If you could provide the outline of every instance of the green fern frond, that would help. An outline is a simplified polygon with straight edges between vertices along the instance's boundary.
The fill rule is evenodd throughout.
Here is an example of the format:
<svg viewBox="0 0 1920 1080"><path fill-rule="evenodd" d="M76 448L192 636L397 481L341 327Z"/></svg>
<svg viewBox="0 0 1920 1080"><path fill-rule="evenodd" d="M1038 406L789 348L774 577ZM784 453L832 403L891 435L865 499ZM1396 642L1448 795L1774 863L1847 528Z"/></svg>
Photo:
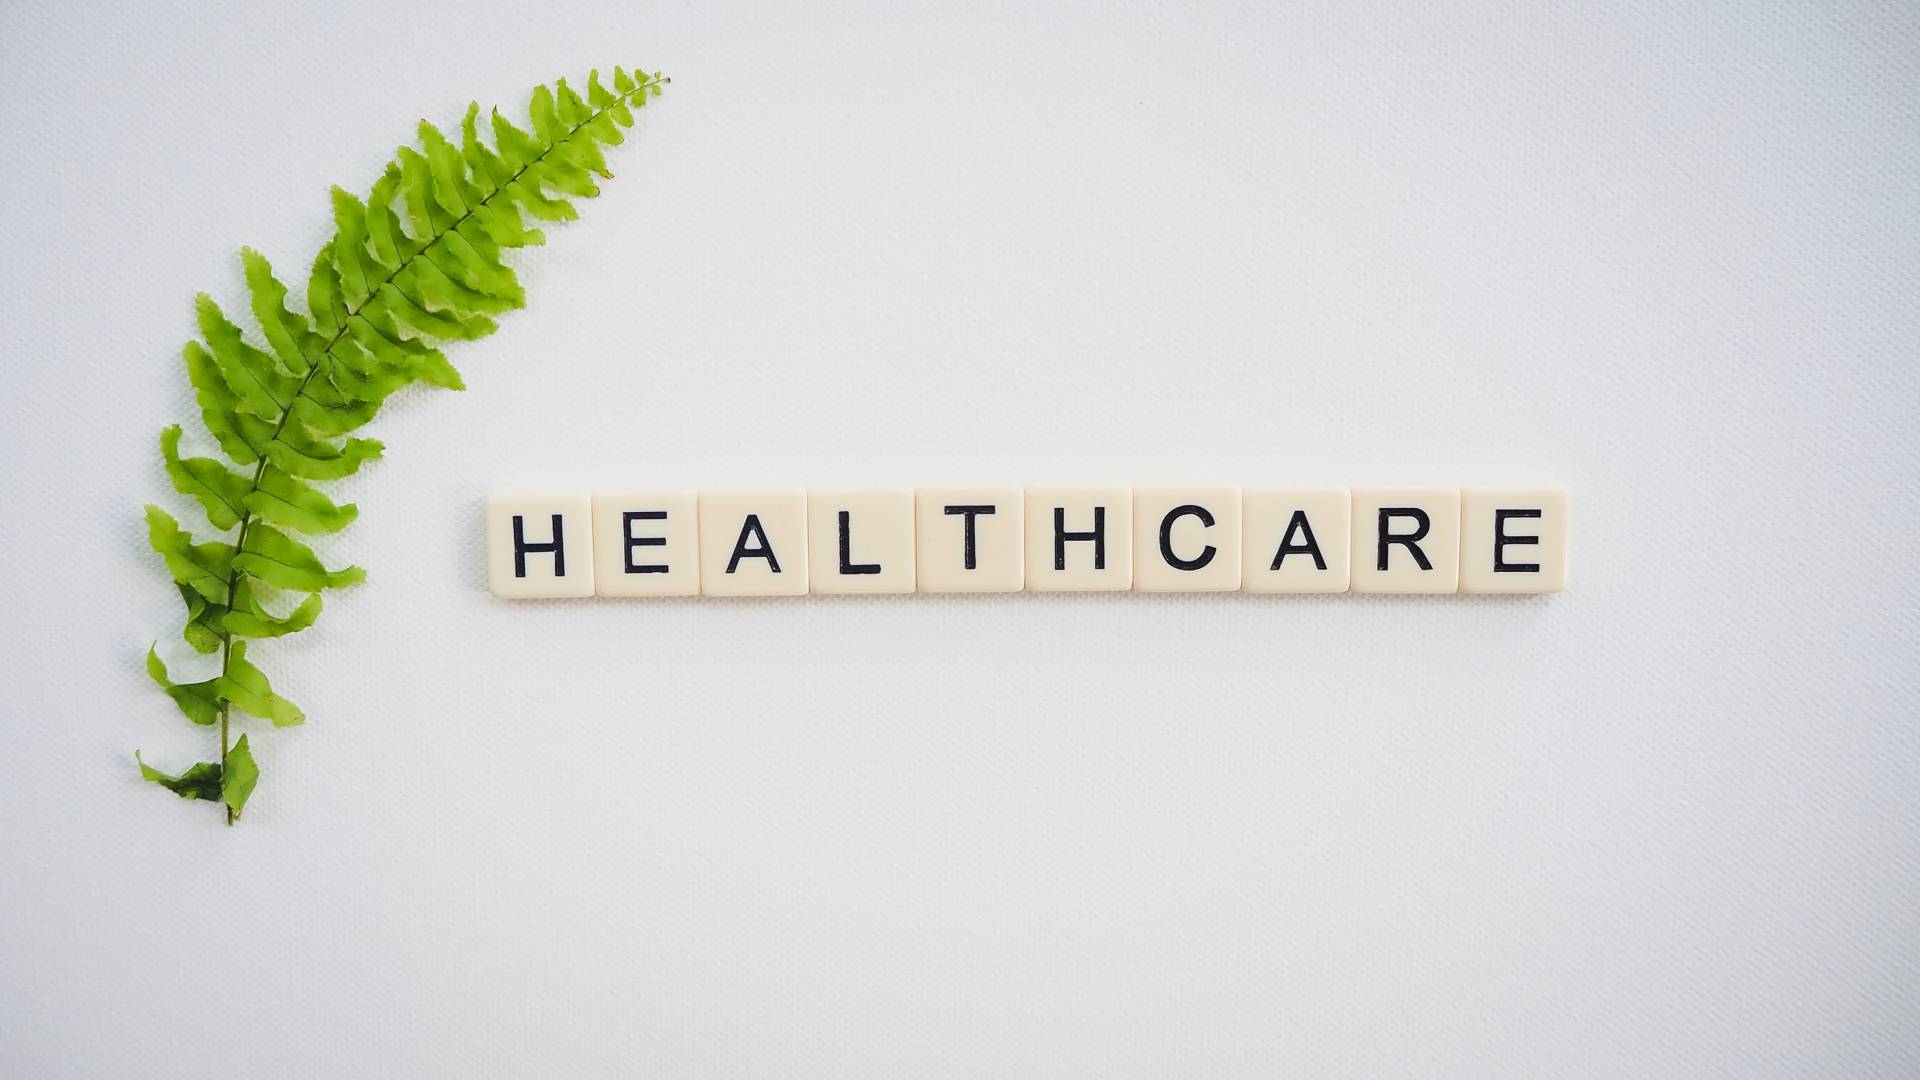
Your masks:
<svg viewBox="0 0 1920 1080"><path fill-rule="evenodd" d="M259 777L246 737L227 742L234 710L284 726L305 722L303 711L277 692L247 654L247 641L302 632L321 615L323 591L355 585L365 577L357 566L331 571L295 533L331 533L347 527L358 514L353 504L338 504L315 484L346 477L382 455L382 443L349 434L370 422L390 395L414 383L459 390L464 383L439 346L494 333L497 317L525 304L525 294L504 252L544 243L544 233L528 223L575 220L574 199L595 197L608 173L604 148L624 142L622 131L669 80L615 67L610 88L591 72L583 96L564 80L534 88L527 109L529 132L492 109L484 141L479 105L469 104L455 140L422 120L415 145L400 147L364 199L337 187L330 194L335 233L310 263L304 311L289 304L289 291L265 256L247 247L240 254L259 345L207 295L195 300L200 340L188 342L181 353L206 435L224 458L181 455L182 427L174 424L161 433L162 462L177 492L193 497L211 526L231 539L199 540L159 507L146 507L150 546L162 557L187 610L181 636L198 652L221 655L218 673L197 682L177 683L155 650L148 651L147 672L190 721L220 730L220 757L171 776L137 759L141 775L185 798L223 802L229 824L239 817ZM277 615L267 602L285 591L301 596L285 612Z"/></svg>

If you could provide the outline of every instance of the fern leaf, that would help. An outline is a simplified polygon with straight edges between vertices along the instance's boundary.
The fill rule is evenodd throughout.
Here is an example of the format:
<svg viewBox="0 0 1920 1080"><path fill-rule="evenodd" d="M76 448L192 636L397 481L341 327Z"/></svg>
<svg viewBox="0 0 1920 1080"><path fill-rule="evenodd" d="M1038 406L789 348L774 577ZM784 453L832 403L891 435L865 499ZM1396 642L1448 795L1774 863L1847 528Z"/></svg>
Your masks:
<svg viewBox="0 0 1920 1080"><path fill-rule="evenodd" d="M183 584L176 586L187 609L187 619L182 632L183 639L198 652L205 654L216 652L225 640L225 616L228 610L222 605L212 603L188 586Z"/></svg>
<svg viewBox="0 0 1920 1080"><path fill-rule="evenodd" d="M165 468L177 491L195 498L202 506L211 524L219 530L234 527L246 512L246 502L251 486L249 480L211 458L197 457L182 459L177 452L182 430L177 424L163 430L160 440Z"/></svg>
<svg viewBox="0 0 1920 1080"><path fill-rule="evenodd" d="M352 504L337 505L314 487L278 468L270 466L262 471L254 489L244 496L245 507L258 519L309 534L336 532L350 524L358 515L357 507Z"/></svg>
<svg viewBox="0 0 1920 1080"><path fill-rule="evenodd" d="M232 819L238 819L257 783L259 772L249 747L247 735L242 734L225 757L225 761L220 767L220 799L228 806Z"/></svg>
<svg viewBox="0 0 1920 1080"><path fill-rule="evenodd" d="M535 137L541 150L552 147L560 138L561 128L552 91L543 84L533 89L529 106L529 112Z"/></svg>
<svg viewBox="0 0 1920 1080"><path fill-rule="evenodd" d="M354 474L364 463L380 458L384 445L375 439L350 438L337 445L323 439L301 436L304 441L298 442L284 435L268 447L268 457L274 467L290 475L309 480L335 480Z"/></svg>
<svg viewBox="0 0 1920 1080"><path fill-rule="evenodd" d="M406 284L417 289L424 306L431 310L458 315L499 315L520 305L476 291L447 273L429 250L423 258L415 260L404 277Z"/></svg>
<svg viewBox="0 0 1920 1080"><path fill-rule="evenodd" d="M479 104L471 102L461 124L461 151L477 189L483 198L498 190L499 186L511 176L511 171L500 157L482 143L478 134Z"/></svg>
<svg viewBox="0 0 1920 1080"><path fill-rule="evenodd" d="M295 376L304 376L311 366L306 341L312 334L305 319L285 308L286 287L274 277L269 262L252 248L243 248L241 253L253 312L276 357L284 368Z"/></svg>
<svg viewBox="0 0 1920 1080"><path fill-rule="evenodd" d="M341 297L350 305L357 305L367 297L378 280L377 269L369 266L370 255L367 249L366 209L357 197L336 186L332 190L333 210L338 232L331 245L333 260L341 286Z"/></svg>
<svg viewBox="0 0 1920 1080"><path fill-rule="evenodd" d="M342 286L334 260L333 242L329 241L317 254L311 268L308 287L308 302L315 326L324 333L337 335L346 323L348 316L342 296Z"/></svg>
<svg viewBox="0 0 1920 1080"><path fill-rule="evenodd" d="M496 108L491 114L491 121L499 156L512 172L516 173L525 168L528 163L538 158L544 149L534 137L504 118Z"/></svg>
<svg viewBox="0 0 1920 1080"><path fill-rule="evenodd" d="M222 768L218 763L208 762L197 763L180 775L170 775L148 766L136 750L136 759L142 778L157 783L185 799L195 800L222 801Z"/></svg>
<svg viewBox="0 0 1920 1080"><path fill-rule="evenodd" d="M221 698L250 715L270 720L276 728L304 724L304 714L294 703L274 692L265 673L246 658L247 642L235 641L231 646L225 674L216 680Z"/></svg>
<svg viewBox="0 0 1920 1080"><path fill-rule="evenodd" d="M196 724L204 726L216 723L220 715L221 696L220 689L221 677L188 684L171 682L170 674L164 662L160 660L155 649L150 648L147 658L147 670L150 677L176 704L187 718Z"/></svg>
<svg viewBox="0 0 1920 1080"><path fill-rule="evenodd" d="M231 568L273 587L310 592L347 587L363 581L366 573L358 567L351 566L331 572L307 545L268 526L255 524L251 527L245 541L245 548L230 555Z"/></svg>
<svg viewBox="0 0 1920 1080"><path fill-rule="evenodd" d="M344 435L363 426L372 419L381 404L378 400L353 402L341 405L322 405L311 396L304 395L294 401L288 412L294 419L321 434L332 436Z"/></svg>
<svg viewBox="0 0 1920 1080"><path fill-rule="evenodd" d="M272 441L274 424L259 417L239 410L238 398L226 382L213 357L198 341L189 341L183 348L183 357L205 427L229 458L242 465L254 463Z"/></svg>
<svg viewBox="0 0 1920 1080"><path fill-rule="evenodd" d="M407 221L414 237L422 240L439 235L449 226L452 219L436 204L430 167L425 157L409 147L402 147L397 151L398 171L398 186L407 214Z"/></svg>
<svg viewBox="0 0 1920 1080"><path fill-rule="evenodd" d="M594 110L588 107L584 100L570 87L564 76L555 81L553 92L560 121L567 129L577 129L592 116ZM580 140L570 140L577 144Z"/></svg>
<svg viewBox="0 0 1920 1080"><path fill-rule="evenodd" d="M269 638L283 636L301 631L313 625L323 610L323 601L320 593L310 593L292 611L283 616L276 616L267 611L250 594L236 602L245 606L228 610L221 619L224 628L234 634L250 638Z"/></svg>
<svg viewBox="0 0 1920 1080"><path fill-rule="evenodd" d="M329 406L343 406L358 402L377 402L416 379L447 389L463 389L463 382L441 351L400 336L394 328L395 337L388 337L368 319L355 317L355 341L343 341L336 345L335 358L341 362L329 373L327 385L312 388L314 399Z"/></svg>
<svg viewBox="0 0 1920 1080"><path fill-rule="evenodd" d="M526 228L515 204L509 200L487 204L477 212L474 219L489 240L502 248L516 248L542 245L546 241L542 230Z"/></svg>
<svg viewBox="0 0 1920 1080"><path fill-rule="evenodd" d="M437 315L427 310L393 283L389 282L382 285L379 292L379 301L387 312L400 324L426 336L443 340L475 340L489 335L497 329L497 324L487 316L475 314L462 317L456 314Z"/></svg>
<svg viewBox="0 0 1920 1080"><path fill-rule="evenodd" d="M279 371L273 357L245 342L238 327L229 321L216 303L204 293L197 298L197 311L200 331L223 379L236 396L236 408L269 421L278 420L297 389L297 381Z"/></svg>
<svg viewBox="0 0 1920 1080"><path fill-rule="evenodd" d="M590 70L587 86L587 101L596 110L602 110L615 101L615 96L601 83L598 69Z"/></svg>
<svg viewBox="0 0 1920 1080"><path fill-rule="evenodd" d="M419 244L406 234L392 208L392 202L401 182L402 172L390 164L382 177L376 181L367 203L366 222L372 258L383 270L390 271L402 265L403 260L419 249Z"/></svg>
<svg viewBox="0 0 1920 1080"><path fill-rule="evenodd" d="M454 390L464 390L465 384L459 373L439 350L424 349L409 355L409 371L415 379L441 389Z"/></svg>
<svg viewBox="0 0 1920 1080"><path fill-rule="evenodd" d="M599 189L586 169L554 155L528 169L527 175L535 178L543 188L573 197L590 198L599 195Z"/></svg>
<svg viewBox="0 0 1920 1080"><path fill-rule="evenodd" d="M217 541L196 543L174 518L158 507L150 505L146 507L150 547L164 559L175 583L189 587L211 602L225 604L236 551L233 545Z"/></svg>
<svg viewBox="0 0 1920 1080"><path fill-rule="evenodd" d="M347 409L362 403L382 401L393 390L404 384L404 380L390 375L387 365L379 363L363 363L364 358L342 351L337 345L333 360L323 377L309 384L301 399L329 409Z"/></svg>
<svg viewBox="0 0 1920 1080"><path fill-rule="evenodd" d="M463 284L477 292L500 299L517 308L524 305L524 293L514 272L499 260L497 249L489 250L496 246L483 237L479 244L468 238L463 232L453 231L442 238L442 246L455 263L451 271Z"/></svg>
<svg viewBox="0 0 1920 1080"><path fill-rule="evenodd" d="M466 166L459 152L432 123L422 120L418 129L419 138L429 170L434 196L440 207L455 221L465 218L469 212L470 206L477 198L468 181ZM443 234L448 229L444 228L435 231Z"/></svg>
<svg viewBox="0 0 1920 1080"><path fill-rule="evenodd" d="M354 348L370 355L378 364L403 370L408 364L407 343L380 310L371 306L356 315L349 330ZM375 365L363 364L352 367L356 374L371 375L375 373Z"/></svg>
<svg viewBox="0 0 1920 1080"><path fill-rule="evenodd" d="M564 199L552 199L543 194L537 181L540 174L531 168L527 173L527 178L516 180L506 187L518 207L525 210L533 219L550 222L575 220L579 214L572 204Z"/></svg>
<svg viewBox="0 0 1920 1080"><path fill-rule="evenodd" d="M238 529L233 540L198 541L163 509L147 507L149 544L164 561L187 610L181 636L199 653L220 653L220 674L200 682L176 683L154 649L148 651L147 672L192 722L219 726L222 757L173 776L138 762L143 777L189 798L223 801L231 821L239 817L259 777L245 734L228 745L229 712L236 709L284 726L304 722L302 710L280 695L248 655L248 641L285 636L311 628L323 610L322 592L363 581L359 567L332 570L292 532L328 534L353 522L357 507L337 503L314 484L347 477L383 454L379 441L354 436L395 392L416 383L459 390L464 384L440 346L486 336L497 328L494 317L525 304L524 289L502 252L545 243L544 233L528 221L566 221L579 216L573 200L598 195L597 178L610 176L603 148L624 142L623 130L665 80L615 67L611 89L592 71L581 94L564 79L534 89L528 102L529 131L492 109L484 133L477 103L467 107L456 142L429 121L419 123L416 146L401 146L376 178L366 199L336 186L329 195L335 231L309 265L304 311L288 305L288 290L263 254L243 247L241 258L258 345L204 293L195 300L200 340L188 342L181 353L207 433L240 472L211 457L182 457L178 424L161 432L161 457L174 488L196 500L215 529ZM292 610L277 614L261 600L276 589L303 594Z"/></svg>

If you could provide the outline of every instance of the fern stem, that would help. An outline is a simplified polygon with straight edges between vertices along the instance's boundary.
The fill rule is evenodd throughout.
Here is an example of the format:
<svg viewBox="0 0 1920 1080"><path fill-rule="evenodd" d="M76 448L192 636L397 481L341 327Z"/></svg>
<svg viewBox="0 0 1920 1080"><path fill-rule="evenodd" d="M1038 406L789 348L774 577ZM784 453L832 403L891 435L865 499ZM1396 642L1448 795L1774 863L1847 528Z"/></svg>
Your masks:
<svg viewBox="0 0 1920 1080"><path fill-rule="evenodd" d="M229 749L229 704L222 699L219 711L220 743L220 758L221 774L224 779ZM230 638L226 638L223 645L222 674L226 674L227 658L231 645ZM235 815L231 805L226 804L226 823L230 828L235 822Z"/></svg>
<svg viewBox="0 0 1920 1080"><path fill-rule="evenodd" d="M631 90L618 94L613 103L594 111L590 117L573 126L468 209L450 225L428 237L419 251L400 260L397 266L356 305L347 312L338 331L313 358L309 369L289 398L267 442L269 446L278 441L292 417L293 404L304 396L335 348L348 333L351 322L378 297L382 287L393 282L418 259L427 258L430 250L495 198L502 195L531 168L612 109L670 80L647 77ZM229 752L229 702L222 698L219 705L220 751L221 774L224 778ZM233 641L231 632L222 627L220 634L222 642L221 678L229 677ZM243 502L234 548L244 552L252 515ZM230 565L225 585L227 607L232 608L243 573ZM269 460L263 451L250 482L247 495L258 492ZM236 823L231 805L226 806L227 825Z"/></svg>

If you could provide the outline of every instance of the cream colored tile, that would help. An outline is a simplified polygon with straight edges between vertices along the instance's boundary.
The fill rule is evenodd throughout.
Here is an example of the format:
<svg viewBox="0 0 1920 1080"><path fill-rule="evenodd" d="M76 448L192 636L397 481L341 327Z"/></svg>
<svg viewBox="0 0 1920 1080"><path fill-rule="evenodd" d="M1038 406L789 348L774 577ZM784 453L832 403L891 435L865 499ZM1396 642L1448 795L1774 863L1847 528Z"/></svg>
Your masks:
<svg viewBox="0 0 1920 1080"><path fill-rule="evenodd" d="M1466 489L1462 499L1461 590L1470 593L1543 593L1563 590L1566 581L1569 508L1567 491L1556 489L1502 490Z"/></svg>
<svg viewBox="0 0 1920 1080"><path fill-rule="evenodd" d="M1024 587L1024 496L1019 488L971 488L967 489L923 489L916 493L917 588L923 592L1018 592Z"/></svg>
<svg viewBox="0 0 1920 1080"><path fill-rule="evenodd" d="M497 597L515 599L580 597L594 595L591 498L584 494L500 494L489 498L487 510L487 542L490 591Z"/></svg>
<svg viewBox="0 0 1920 1080"><path fill-rule="evenodd" d="M1241 492L1235 487L1195 487L1191 488L1136 488L1132 492L1134 570L1132 588L1137 591L1158 592L1234 591L1240 587L1242 565Z"/></svg>
<svg viewBox="0 0 1920 1080"><path fill-rule="evenodd" d="M593 543L596 593L602 596L681 596L698 594L700 582L696 495L690 492L603 491L593 494Z"/></svg>
<svg viewBox="0 0 1920 1080"><path fill-rule="evenodd" d="M1339 593L1349 589L1351 496L1346 488L1245 490L1242 497L1244 548L1242 591L1256 593Z"/></svg>
<svg viewBox="0 0 1920 1080"><path fill-rule="evenodd" d="M811 573L810 590L815 594L910 593L915 589L915 533L914 496L911 490L849 491L811 490L807 492Z"/></svg>
<svg viewBox="0 0 1920 1080"><path fill-rule="evenodd" d="M698 502L701 592L717 596L766 596L799 595L808 592L808 564L806 496L800 491L744 493L699 493Z"/></svg>
<svg viewBox="0 0 1920 1080"><path fill-rule="evenodd" d="M1130 493L1128 488L1027 489L1025 520L1026 542L1026 589L1033 591L1113 591L1130 589L1132 580L1131 538L1132 532Z"/></svg>
<svg viewBox="0 0 1920 1080"><path fill-rule="evenodd" d="M1458 589L1460 538L1460 491L1456 488L1405 488L1397 489L1355 489L1352 494L1351 590L1364 593L1453 593Z"/></svg>

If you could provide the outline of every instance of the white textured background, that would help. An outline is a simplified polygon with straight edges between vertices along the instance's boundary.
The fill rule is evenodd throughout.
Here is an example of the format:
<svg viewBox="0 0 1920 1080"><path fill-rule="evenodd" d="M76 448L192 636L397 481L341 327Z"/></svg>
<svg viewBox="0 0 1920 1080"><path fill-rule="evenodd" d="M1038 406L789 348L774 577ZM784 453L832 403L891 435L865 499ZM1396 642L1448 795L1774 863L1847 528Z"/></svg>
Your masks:
<svg viewBox="0 0 1920 1080"><path fill-rule="evenodd" d="M560 5L141 5L8 2L0 12L0 724L0 1076L1912 1076L1920 1067L1920 766L1915 478L1920 452L1920 16L1906 3L1231 5ZM132 749L177 768L210 751L140 670L150 640L198 670L174 634L179 601L141 542L140 503L167 495L154 436L191 409L177 358L197 288L239 304L238 246L256 244L297 278L326 230L326 185L361 188L421 114L451 123L469 98L514 102L536 80L622 59L669 70L676 81L615 160L619 179L525 263L532 307L456 358L471 392L405 397L375 425L391 457L346 486L365 518L323 549L372 573L304 636L257 652L311 723L255 736L265 778L240 829L134 778ZM517 485L1074 481L1562 481L1575 492L1572 591L1548 601L1099 597L500 605L484 594L478 508L489 489Z"/></svg>

